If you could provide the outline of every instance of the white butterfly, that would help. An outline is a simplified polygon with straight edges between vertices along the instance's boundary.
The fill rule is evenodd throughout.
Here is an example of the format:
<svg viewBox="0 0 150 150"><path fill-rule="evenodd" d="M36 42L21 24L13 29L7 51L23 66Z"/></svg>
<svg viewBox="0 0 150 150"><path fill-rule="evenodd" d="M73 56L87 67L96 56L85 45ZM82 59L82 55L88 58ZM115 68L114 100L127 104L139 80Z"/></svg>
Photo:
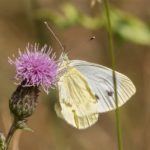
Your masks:
<svg viewBox="0 0 150 150"><path fill-rule="evenodd" d="M62 74L58 82L59 98L59 102L55 105L55 109L58 116L65 120L71 125L79 129L83 129L87 128L96 123L98 119L99 113L104 112L110 111L117 108L116 107L114 95L114 88L112 76L112 70L104 66L80 60L69 60L66 54L64 52L61 57L62 61L60 64L60 70L59 74ZM118 72L114 72L116 73L117 86L118 104L119 107L123 105L136 91L135 87L131 80L126 76ZM59 39L50 27L46 21L45 24L50 32L51 32L56 40L59 44L63 51L65 50ZM95 38L92 37L90 40Z"/></svg>
<svg viewBox="0 0 150 150"><path fill-rule="evenodd" d="M108 111L112 110L116 108L113 85L112 74L112 70L104 66L80 60L69 60L66 55L65 55L61 64L60 70L65 70L58 83L59 97L59 102L55 106L56 114L63 119L71 125L79 129L84 129L96 123L98 119L99 113ZM136 91L135 87L131 80L126 76L116 71L117 86L118 102L118 106L122 106Z"/></svg>

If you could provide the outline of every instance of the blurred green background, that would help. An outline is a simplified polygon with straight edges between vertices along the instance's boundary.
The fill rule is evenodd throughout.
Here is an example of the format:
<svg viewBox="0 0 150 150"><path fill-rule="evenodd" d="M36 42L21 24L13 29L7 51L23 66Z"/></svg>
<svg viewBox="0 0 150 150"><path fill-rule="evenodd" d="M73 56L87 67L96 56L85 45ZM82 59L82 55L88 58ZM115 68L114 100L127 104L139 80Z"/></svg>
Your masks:
<svg viewBox="0 0 150 150"><path fill-rule="evenodd" d="M51 45L58 56L62 51L54 38L44 25L43 21L48 21L49 24L61 41L67 50L71 50L69 54L70 59L80 59L108 66L109 68L111 66L108 48L107 31L106 20L103 7L103 3L95 3L95 6L90 6L91 0L71 0L73 1L62 0L0 0L0 84L0 131L7 132L12 120L8 107L8 99L17 86L13 85L15 72L14 68L8 64L7 58L13 54L17 54L19 48L23 51L28 42L33 43L38 41L41 45L46 43ZM150 47L150 30L149 26L150 20L150 8L149 10L150 1L146 0L119 0L121 1L111 0L111 16L114 35L116 58L116 65L117 71L122 72L132 79L137 89L137 93L122 107L120 108L123 143L124 150L150 150L150 125L149 127L150 119ZM108 150L116 150L117 146L115 122L115 116L114 111L106 113L100 114L99 121L93 126L85 130L78 130L70 126L65 122L57 117L53 109L53 105L56 100L57 95L56 91L52 91L48 97L42 90L39 100L39 104L36 111L33 116L29 118L28 124L34 131L33 133L25 131L23 132L17 131L14 141L10 148L13 150L25 150L29 149L36 150ZM96 38L94 41L89 41L89 38L95 34Z"/></svg>

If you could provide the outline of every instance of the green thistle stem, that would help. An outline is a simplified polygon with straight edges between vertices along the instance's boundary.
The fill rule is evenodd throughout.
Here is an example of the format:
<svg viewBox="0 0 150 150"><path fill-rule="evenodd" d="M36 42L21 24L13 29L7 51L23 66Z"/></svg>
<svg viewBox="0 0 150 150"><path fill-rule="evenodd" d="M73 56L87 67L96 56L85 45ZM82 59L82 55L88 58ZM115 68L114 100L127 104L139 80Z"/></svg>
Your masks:
<svg viewBox="0 0 150 150"><path fill-rule="evenodd" d="M115 114L116 120L117 136L118 146L118 150L122 150L123 149L122 146L122 138L121 133L120 118L119 113L118 102L117 87L116 79L115 68L115 56L113 40L112 31L110 16L109 7L109 0L104 0L104 4L106 15L108 27L108 31L109 45L109 49L111 57L112 69L113 71L112 72L113 78L114 90L116 106Z"/></svg>
<svg viewBox="0 0 150 150"><path fill-rule="evenodd" d="M11 126L7 136L6 139L6 145L4 150L8 150L8 147L12 138L14 134L17 129L17 121L18 123L17 119L14 119L14 120Z"/></svg>

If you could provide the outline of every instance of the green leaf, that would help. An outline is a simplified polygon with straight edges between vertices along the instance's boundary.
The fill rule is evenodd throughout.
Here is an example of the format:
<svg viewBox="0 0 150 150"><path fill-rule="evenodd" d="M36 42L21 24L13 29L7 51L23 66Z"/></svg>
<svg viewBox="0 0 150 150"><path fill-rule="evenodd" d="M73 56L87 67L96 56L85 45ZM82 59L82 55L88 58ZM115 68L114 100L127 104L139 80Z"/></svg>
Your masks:
<svg viewBox="0 0 150 150"><path fill-rule="evenodd" d="M150 30L146 24L142 21L136 17L133 16L128 14L127 13L120 10L116 8L112 7L111 10L111 19L112 27L113 31L119 35L121 37L130 41L140 44L150 45Z"/></svg>
<svg viewBox="0 0 150 150"><path fill-rule="evenodd" d="M102 19L101 21L99 17L96 17L94 18L84 15L83 15L81 20L80 18L80 24L86 28L91 29L96 29L100 28L103 24Z"/></svg>
<svg viewBox="0 0 150 150"><path fill-rule="evenodd" d="M5 143L6 139L3 133L0 133L0 150L4 150L4 149L6 146L6 141Z"/></svg>
<svg viewBox="0 0 150 150"><path fill-rule="evenodd" d="M94 17L84 14L72 4L70 3L66 3L61 6L61 9L62 13L58 12L53 12L48 9L39 9L39 10L35 12L35 18L39 20L49 20L54 23L57 27L64 29L65 28L71 27L76 25L80 25L88 29L90 29L94 30L99 29L103 27L107 27L105 12L103 10L101 14ZM150 30L147 24L142 21L136 17L114 7L111 7L110 13L111 17L112 29L115 34L121 39L123 39L136 43L146 45L150 45Z"/></svg>
<svg viewBox="0 0 150 150"><path fill-rule="evenodd" d="M72 24L76 23L79 18L80 15L79 12L72 4L67 3L62 6L62 10L64 14L66 19L67 19L68 23L69 21L71 25Z"/></svg>
<svg viewBox="0 0 150 150"><path fill-rule="evenodd" d="M19 129L25 130L28 131L33 132L33 130L27 126L26 121L27 120L20 120L22 121L18 121L16 125L16 128Z"/></svg>

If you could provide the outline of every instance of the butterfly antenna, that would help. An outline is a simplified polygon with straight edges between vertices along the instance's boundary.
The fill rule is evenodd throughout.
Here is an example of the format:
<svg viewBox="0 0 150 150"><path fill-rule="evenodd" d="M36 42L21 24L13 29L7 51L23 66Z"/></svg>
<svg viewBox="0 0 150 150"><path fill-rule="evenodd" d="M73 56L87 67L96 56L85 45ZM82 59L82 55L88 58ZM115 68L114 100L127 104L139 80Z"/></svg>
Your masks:
<svg viewBox="0 0 150 150"><path fill-rule="evenodd" d="M50 27L46 21L44 23L49 31L50 31L56 40L59 44L63 51L64 51L64 47L57 36L56 35Z"/></svg>

